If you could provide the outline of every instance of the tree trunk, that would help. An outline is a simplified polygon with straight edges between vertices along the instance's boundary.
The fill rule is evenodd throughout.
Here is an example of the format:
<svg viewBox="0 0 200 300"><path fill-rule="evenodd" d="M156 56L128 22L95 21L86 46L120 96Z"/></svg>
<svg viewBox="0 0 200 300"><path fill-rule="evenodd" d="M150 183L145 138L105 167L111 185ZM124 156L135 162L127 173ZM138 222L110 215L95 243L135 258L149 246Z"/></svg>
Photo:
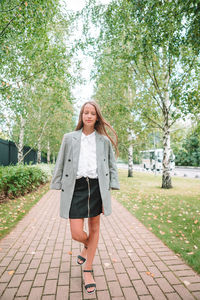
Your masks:
<svg viewBox="0 0 200 300"><path fill-rule="evenodd" d="M20 132L19 137L18 152L18 163L21 163L19 164L23 163L23 154L24 138L24 134L25 120L21 115L20 118Z"/></svg>
<svg viewBox="0 0 200 300"><path fill-rule="evenodd" d="M38 142L37 149L38 149L37 154L37 162L38 164L41 163L41 134L38 138ZM41 103L39 107L38 118L39 124L41 124Z"/></svg>
<svg viewBox="0 0 200 300"><path fill-rule="evenodd" d="M133 177L133 143L132 145L133 139L133 130L130 129L132 128L128 128L129 135L128 136L129 145L128 150L128 177ZM128 99L128 104L131 108L133 99L132 93L132 90L130 86L131 85L128 85L128 89L127 93ZM131 117L130 119L132 119Z"/></svg>
<svg viewBox="0 0 200 300"><path fill-rule="evenodd" d="M38 145L37 158L37 163L41 163L41 139L38 140Z"/></svg>
<svg viewBox="0 0 200 300"><path fill-rule="evenodd" d="M165 97L163 103L163 110L164 124L163 143L163 164L162 183L162 188L163 188L167 189L172 188L171 176L170 171L170 154L171 150L170 143L170 135L169 116L170 105L169 102L169 94L168 89L166 84L166 86ZM166 78L166 82L168 82L169 74Z"/></svg>
<svg viewBox="0 0 200 300"><path fill-rule="evenodd" d="M50 153L51 155L50 150L50 144L48 139L47 150L47 163L50 164Z"/></svg>
<svg viewBox="0 0 200 300"><path fill-rule="evenodd" d="M162 183L162 188L163 188L167 189L172 188L171 178L170 169L170 150L171 152L170 145L170 135L169 128L166 127L163 136L163 166Z"/></svg>
<svg viewBox="0 0 200 300"><path fill-rule="evenodd" d="M133 146L131 143L128 149L128 177L133 177Z"/></svg>

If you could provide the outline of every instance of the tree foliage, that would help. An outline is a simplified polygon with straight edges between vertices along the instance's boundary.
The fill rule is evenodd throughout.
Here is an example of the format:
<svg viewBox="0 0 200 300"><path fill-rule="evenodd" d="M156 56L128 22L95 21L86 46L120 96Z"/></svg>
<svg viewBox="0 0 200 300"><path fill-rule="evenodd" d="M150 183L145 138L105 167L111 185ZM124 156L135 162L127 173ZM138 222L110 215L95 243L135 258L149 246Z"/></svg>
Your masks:
<svg viewBox="0 0 200 300"><path fill-rule="evenodd" d="M114 97L107 102L107 108L116 106L114 111L116 121L121 108L118 104L118 98L120 103L124 107L124 118L119 119L122 128L129 128L124 126L126 120L128 119L125 110L128 106L128 102L125 93L120 94L120 90L123 90L123 80L118 70L110 76L113 66L118 66L122 73L125 71L123 66L128 66L129 72L130 82L134 83L133 99L135 104L134 109L131 113L136 111L140 122L140 126L144 125L154 127L163 132L163 147L164 151L163 166L163 174L162 187L167 188L171 188L170 167L170 133L176 121L182 117L188 112L189 107L198 107L198 93L196 88L198 85L198 77L199 61L197 53L197 44L193 44L191 39L196 21L194 14L196 5L194 2L188 8L179 1L144 0L144 1L117 0L110 3L107 7L99 6L97 8L94 1L90 1L91 20L100 27L100 33L95 45L96 49L96 59L97 73L100 77L97 75L97 93L99 98L105 98L112 90L112 96L117 86L116 81L121 82L121 89L118 87ZM129 124L134 121L129 119ZM104 80L99 81L101 76ZM104 90L104 94L100 90ZM105 65L109 66L107 69Z"/></svg>
<svg viewBox="0 0 200 300"><path fill-rule="evenodd" d="M175 154L176 160L176 164L180 166L200 166L200 126L196 126L187 136L184 140L180 149L179 148Z"/></svg>
<svg viewBox="0 0 200 300"><path fill-rule="evenodd" d="M71 62L71 55L69 47L66 46L66 41L69 36L70 16L62 11L58 0L54 1L50 0L44 1L30 0L32 1L16 1L12 4L8 1L1 1L0 8L1 13L0 26L0 42L1 46L0 51L1 57L0 66L2 71L0 77L0 89L1 109L4 115L3 124L5 128L10 128L9 135L18 145L20 133L20 120L24 119L25 125L25 134L24 143L27 143L33 147L37 147L38 141L42 142L44 149L46 148L51 135L55 136L54 131L58 130L59 134L58 139L61 139L68 126L71 128L72 121L73 106L71 92L71 87L76 80L72 77L69 70ZM53 138L51 143L52 151L59 151L57 144ZM58 114L63 117L58 121ZM56 128L59 123L59 129ZM48 128L48 134L45 132ZM60 110L63 114L58 113Z"/></svg>

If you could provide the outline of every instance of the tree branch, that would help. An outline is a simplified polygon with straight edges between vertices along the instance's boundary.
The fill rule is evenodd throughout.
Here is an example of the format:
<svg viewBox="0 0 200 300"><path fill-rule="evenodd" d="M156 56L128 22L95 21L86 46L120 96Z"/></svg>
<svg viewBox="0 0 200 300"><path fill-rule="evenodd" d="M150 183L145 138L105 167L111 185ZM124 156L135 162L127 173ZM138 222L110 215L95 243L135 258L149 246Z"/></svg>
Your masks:
<svg viewBox="0 0 200 300"><path fill-rule="evenodd" d="M7 24L4 28L0 33L0 36L4 36L3 35L5 31L8 27L13 21L20 13L20 11L18 14L14 15L14 16ZM26 1L22 1L20 5L24 3Z"/></svg>
<svg viewBox="0 0 200 300"><path fill-rule="evenodd" d="M165 129L158 123L154 120L148 116L147 115L146 113L143 113L143 116L156 125L157 125L157 127L163 130Z"/></svg>
<svg viewBox="0 0 200 300"><path fill-rule="evenodd" d="M152 81L155 88L158 92L158 94L162 102L163 97L162 96L158 85L157 80L155 77L155 73L153 71L153 78L149 70L148 69L145 59L143 58L144 63L146 70ZM159 103L158 101L157 103L160 107L161 108L160 104Z"/></svg>
<svg viewBox="0 0 200 300"><path fill-rule="evenodd" d="M36 75L40 73L46 69L46 67L43 68L37 72L36 72L32 75L28 76L24 78L20 81L19 81L14 84L17 84L21 82L23 82L30 78L35 76ZM0 90L4 90L11 87L10 85L3 88L0 88Z"/></svg>
<svg viewBox="0 0 200 300"><path fill-rule="evenodd" d="M14 7L8 10L4 10L0 11L1 12L8 12L13 10L17 7L21 7L19 6L21 5L26 1L22 1L19 5L17 5Z"/></svg>
<svg viewBox="0 0 200 300"><path fill-rule="evenodd" d="M41 139L42 136L47 124L50 117L50 113L48 113L48 116L43 126L41 134L39 136L38 140ZM28 153L32 150L33 150L34 146L38 145L37 144L37 141L36 141L33 146L33 147L30 148L24 155L22 159L23 161L24 159Z"/></svg>
<svg viewBox="0 0 200 300"><path fill-rule="evenodd" d="M148 87L147 88L149 92L156 102L162 111L163 111L163 108L162 107L154 95ZM140 77L136 69L133 67L133 70L137 76L138 76L140 81L142 82L145 87L146 85L144 81L141 77L141 75Z"/></svg>
<svg viewBox="0 0 200 300"><path fill-rule="evenodd" d="M180 80L179 80L178 84L179 86L188 73L189 72L191 71L193 65L196 58L196 56L194 56L193 61L192 59L191 63L189 67L189 69L186 73L185 71L184 74Z"/></svg>
<svg viewBox="0 0 200 300"><path fill-rule="evenodd" d="M153 57L152 59L152 63L153 75L155 82L156 85L159 92L160 97L162 100L162 95L160 89L160 87L159 87L156 75L153 61Z"/></svg>
<svg viewBox="0 0 200 300"><path fill-rule="evenodd" d="M169 124L169 128L171 128L173 124L178 120L176 119L175 119Z"/></svg>

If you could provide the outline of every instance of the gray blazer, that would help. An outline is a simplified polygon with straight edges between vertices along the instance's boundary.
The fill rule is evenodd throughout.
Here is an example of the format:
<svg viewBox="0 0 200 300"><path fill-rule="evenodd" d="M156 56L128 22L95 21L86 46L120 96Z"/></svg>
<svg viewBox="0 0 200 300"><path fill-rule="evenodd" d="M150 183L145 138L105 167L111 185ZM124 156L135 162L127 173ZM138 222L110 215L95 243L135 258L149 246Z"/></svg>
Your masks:
<svg viewBox="0 0 200 300"><path fill-rule="evenodd" d="M69 212L73 195L76 180L76 176L78 168L78 164L80 149L81 137L82 129L74 132L64 134L61 146L58 155L50 187L52 189L61 190L60 205L60 216L64 218L69 218ZM107 216L111 214L111 200L110 189L119 189L119 185L118 178L116 162L114 154L112 149L112 145L109 139L105 136L99 134L95 130L96 140L96 146L97 168L98 177L101 196L104 209L104 215Z"/></svg>

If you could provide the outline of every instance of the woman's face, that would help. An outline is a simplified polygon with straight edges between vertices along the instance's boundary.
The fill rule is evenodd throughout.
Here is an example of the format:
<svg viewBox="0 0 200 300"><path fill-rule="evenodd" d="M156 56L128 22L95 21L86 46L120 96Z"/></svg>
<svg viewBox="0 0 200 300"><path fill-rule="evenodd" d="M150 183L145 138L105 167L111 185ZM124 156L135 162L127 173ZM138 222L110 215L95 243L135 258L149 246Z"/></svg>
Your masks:
<svg viewBox="0 0 200 300"><path fill-rule="evenodd" d="M93 129L97 120L97 116L95 107L94 106L90 104L86 104L84 107L83 113L82 115L82 119L84 126L91 127L93 127Z"/></svg>

